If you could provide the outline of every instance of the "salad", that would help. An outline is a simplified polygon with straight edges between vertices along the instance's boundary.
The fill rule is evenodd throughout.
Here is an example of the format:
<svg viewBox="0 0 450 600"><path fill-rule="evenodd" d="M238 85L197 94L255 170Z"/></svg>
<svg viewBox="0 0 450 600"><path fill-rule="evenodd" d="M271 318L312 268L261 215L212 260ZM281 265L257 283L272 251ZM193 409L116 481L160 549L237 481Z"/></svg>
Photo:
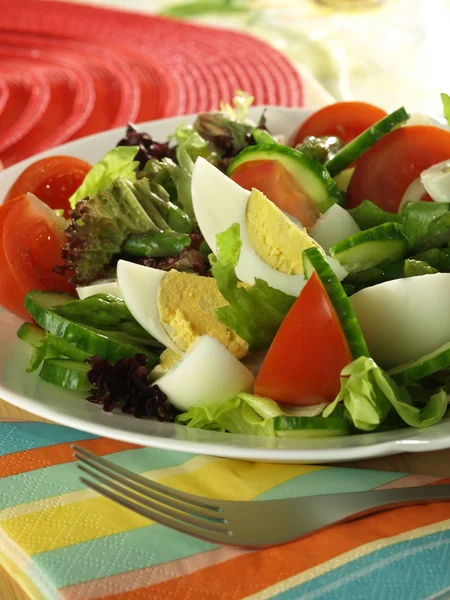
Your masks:
<svg viewBox="0 0 450 600"><path fill-rule="evenodd" d="M17 336L32 348L28 372L36 371L45 382L75 391L108 411L114 410L197 428L252 435L302 437L347 435L405 427L426 427L438 423L447 413L450 388L450 128L424 115L409 115L403 107L389 113L364 102L340 102L311 114L290 139L282 139L267 128L264 110L258 123L250 121L246 113L253 99L239 92L233 106L222 104L219 111L199 114L193 124L179 126L169 140L158 141L129 124L123 139L95 165L69 156L46 157L29 166L11 187L0 209L0 304L23 320ZM442 93L444 115L450 120L450 97Z"/></svg>

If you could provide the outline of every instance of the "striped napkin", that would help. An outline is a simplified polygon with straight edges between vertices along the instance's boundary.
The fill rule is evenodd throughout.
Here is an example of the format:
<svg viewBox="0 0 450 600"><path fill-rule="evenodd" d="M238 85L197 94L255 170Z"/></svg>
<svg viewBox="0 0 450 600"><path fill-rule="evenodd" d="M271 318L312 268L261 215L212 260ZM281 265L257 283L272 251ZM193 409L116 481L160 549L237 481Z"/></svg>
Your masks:
<svg viewBox="0 0 450 600"><path fill-rule="evenodd" d="M305 465L255 463L150 449L94 436L72 429L48 423L4 421L0 423L0 562L34 600L95 600L184 600L349 599L418 600L450 597L450 503L400 508L335 527L282 547L257 551L248 551L215 546L178 533L140 517L85 488L81 483L71 448L73 442L128 469L176 488L210 497L238 500L260 500L295 496L409 486L434 482L436 478L397 473Z"/></svg>

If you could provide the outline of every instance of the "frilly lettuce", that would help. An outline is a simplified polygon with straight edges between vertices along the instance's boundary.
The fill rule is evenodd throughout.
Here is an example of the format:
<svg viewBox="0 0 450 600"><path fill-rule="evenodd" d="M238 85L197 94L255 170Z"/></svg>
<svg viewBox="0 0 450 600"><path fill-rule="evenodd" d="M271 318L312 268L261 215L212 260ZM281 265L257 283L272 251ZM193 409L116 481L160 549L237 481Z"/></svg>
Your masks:
<svg viewBox="0 0 450 600"><path fill-rule="evenodd" d="M139 163L134 159L139 149L137 146L119 146L107 153L102 160L95 164L87 174L82 184L70 198L69 201L72 208L81 200L87 197L92 197L101 192L105 191L114 180L119 177L127 179L134 182L136 178L135 170Z"/></svg>
<svg viewBox="0 0 450 600"><path fill-rule="evenodd" d="M393 408L406 424L413 427L427 427L435 424L442 419L447 409L448 403L447 395L444 390L440 390L429 397L427 402L422 408L414 405L409 392L407 388L398 386L387 374L383 372L371 358L361 357L345 367L341 373L341 388L337 398L323 410L323 417L331 415L339 403L343 402L348 417L358 429L365 431L372 431L381 425Z"/></svg>
<svg viewBox="0 0 450 600"><path fill-rule="evenodd" d="M259 350L269 347L282 322L293 305L295 298L269 286L266 282L256 278L253 286L244 286L239 282L235 272L241 249L240 228L236 222L227 230L217 236L217 258L211 257L213 276L222 295L229 304L216 310L216 314L221 322L247 341L251 350Z"/></svg>

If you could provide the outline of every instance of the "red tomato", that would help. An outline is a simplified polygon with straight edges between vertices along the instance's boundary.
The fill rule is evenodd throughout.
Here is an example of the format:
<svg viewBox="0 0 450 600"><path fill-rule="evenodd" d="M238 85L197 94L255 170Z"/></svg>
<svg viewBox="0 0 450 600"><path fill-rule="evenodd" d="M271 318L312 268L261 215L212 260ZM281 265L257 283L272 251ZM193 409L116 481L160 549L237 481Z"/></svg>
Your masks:
<svg viewBox="0 0 450 600"><path fill-rule="evenodd" d="M64 221L42 202L29 193L0 208L0 305L26 320L31 320L23 305L25 294L32 290L45 290L74 293L74 286L68 282L68 278L51 272L53 267L61 263L61 252L65 240Z"/></svg>
<svg viewBox="0 0 450 600"><path fill-rule="evenodd" d="M450 132L433 126L409 126L397 129L382 138L377 142L358 160L347 191L347 208L353 208L360 204L364 199L370 200L383 209L391 212L396 213L403 196L410 184L419 177L421 172L435 164L450 158Z"/></svg>
<svg viewBox="0 0 450 600"><path fill-rule="evenodd" d="M231 174L231 178L242 187L248 190L255 188L263 193L282 210L299 220L302 225L306 227L314 225L320 215L318 207L300 188L298 184L289 172L278 160L256 160L246 162L241 165Z"/></svg>
<svg viewBox="0 0 450 600"><path fill-rule="evenodd" d="M254 390L256 394L281 402L297 405L311 405L334 400L340 389L340 372L352 359L349 348L333 306L317 274L313 273L279 329L266 356L255 382Z"/></svg>
<svg viewBox="0 0 450 600"><path fill-rule="evenodd" d="M385 111L371 104L363 102L339 102L320 109L303 122L298 131L295 138L294 145L301 143L306 136L312 135L317 137L324 136L334 136L338 137L346 144L372 125L387 115Z"/></svg>
<svg viewBox="0 0 450 600"><path fill-rule="evenodd" d="M70 208L68 201L71 196L78 188L84 180L87 173L91 168L90 164L80 159L66 156L54 156L39 160L27 167L8 191L4 202L8 202L28 192L32 193L53 209L63 209L67 212Z"/></svg>

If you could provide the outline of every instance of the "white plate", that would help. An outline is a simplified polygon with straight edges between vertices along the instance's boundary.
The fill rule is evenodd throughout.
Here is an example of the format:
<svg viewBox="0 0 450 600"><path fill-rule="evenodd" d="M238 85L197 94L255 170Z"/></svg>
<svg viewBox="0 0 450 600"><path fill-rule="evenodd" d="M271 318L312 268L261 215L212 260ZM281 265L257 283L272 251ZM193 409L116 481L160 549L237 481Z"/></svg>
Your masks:
<svg viewBox="0 0 450 600"><path fill-rule="evenodd" d="M67 391L39 380L36 374L27 375L25 371L30 355L28 347L15 337L20 320L0 309L0 397L22 409L58 423L96 434L137 444L180 451L259 461L308 463L327 463L361 459L404 452L437 450L450 447L450 421L443 422L433 427L424 429L409 429L336 438L308 439L302 440L235 435L192 429L182 426L139 419L117 412L113 414L104 412L101 407L87 402L82 395ZM125 131L121 128L74 141L26 160L0 173L0 199L4 195L18 175L29 164L38 158L46 156L64 154L78 157L94 163L116 144ZM289 137L309 112L302 109L269 107L267 111L268 126L273 133L282 133ZM184 116L139 125L141 129L147 131L159 140L165 140L180 123L192 121L195 116ZM251 116L257 119L261 112L261 108L252 108Z"/></svg>

